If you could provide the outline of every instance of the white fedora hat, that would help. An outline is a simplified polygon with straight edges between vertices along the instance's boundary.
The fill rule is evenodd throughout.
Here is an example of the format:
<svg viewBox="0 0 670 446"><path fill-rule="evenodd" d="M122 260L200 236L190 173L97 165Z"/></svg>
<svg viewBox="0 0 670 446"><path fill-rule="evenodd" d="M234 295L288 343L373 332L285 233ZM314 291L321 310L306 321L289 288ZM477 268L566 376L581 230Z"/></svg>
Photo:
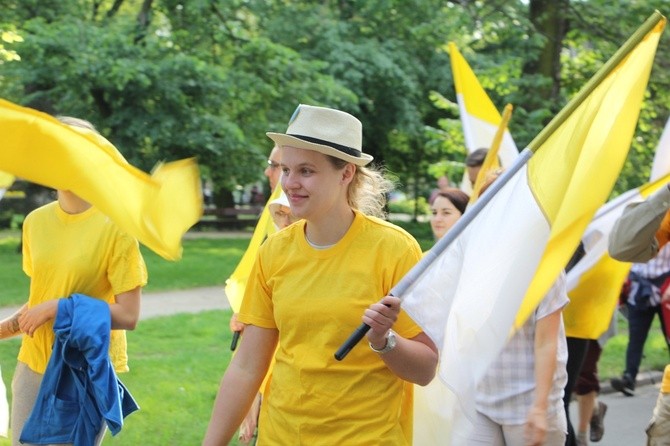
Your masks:
<svg viewBox="0 0 670 446"><path fill-rule="evenodd" d="M362 124L358 119L347 113L334 109L300 104L296 109L289 123L288 128L285 134L280 133L266 132L267 136L273 140L278 147L287 146L316 151L328 155L350 162L359 166L365 166L374 159L371 155L362 152Z"/></svg>

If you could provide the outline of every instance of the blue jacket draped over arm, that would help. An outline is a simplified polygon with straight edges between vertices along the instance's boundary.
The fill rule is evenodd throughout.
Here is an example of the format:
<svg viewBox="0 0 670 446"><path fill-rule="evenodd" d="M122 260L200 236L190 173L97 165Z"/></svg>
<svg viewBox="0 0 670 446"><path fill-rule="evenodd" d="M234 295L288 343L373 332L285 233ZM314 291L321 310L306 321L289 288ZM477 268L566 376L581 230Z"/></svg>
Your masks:
<svg viewBox="0 0 670 446"><path fill-rule="evenodd" d="M20 441L35 444L72 443L76 446L92 446L105 421L113 435L120 431L125 417L139 408L130 393L117 377L109 357L111 318L110 309L106 302L80 294L73 294L68 298L59 300L57 315L54 322L55 341L52 354L40 387L35 405L21 433Z"/></svg>

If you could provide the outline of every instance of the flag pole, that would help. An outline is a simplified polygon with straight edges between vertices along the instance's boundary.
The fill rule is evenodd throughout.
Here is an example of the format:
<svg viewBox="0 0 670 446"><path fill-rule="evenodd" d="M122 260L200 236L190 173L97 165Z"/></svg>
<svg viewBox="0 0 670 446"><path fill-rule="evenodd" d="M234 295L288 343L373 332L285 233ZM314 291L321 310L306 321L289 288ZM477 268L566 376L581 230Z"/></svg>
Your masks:
<svg viewBox="0 0 670 446"><path fill-rule="evenodd" d="M500 163L498 163L498 153L512 113L513 107L511 104L507 104L504 109L500 123L497 129L488 152L478 174L473 188L473 192L468 203L473 203L479 198L480 192L486 180L487 175L490 174L494 167L501 168Z"/></svg>
<svg viewBox="0 0 670 446"><path fill-rule="evenodd" d="M514 162L485 192L472 206L467 208L465 213L454 225L420 260L391 290L390 294L394 296L402 296L407 290L432 263L462 232L492 198L527 162L534 153L528 149L524 149L519 155ZM360 341L370 328L367 324L363 323L357 328L335 353L335 359L342 360L356 344Z"/></svg>
<svg viewBox="0 0 670 446"><path fill-rule="evenodd" d="M552 120L519 155L515 161L486 191L463 215L442 239L438 241L406 275L391 289L390 294L398 297L402 296L433 262L463 231L495 195L529 160L532 156L558 127L573 113L606 77L617 67L651 30L655 28L664 18L662 14L656 10L644 23L602 67L580 91ZM370 327L363 323L357 328L334 354L336 360L341 361L365 335Z"/></svg>

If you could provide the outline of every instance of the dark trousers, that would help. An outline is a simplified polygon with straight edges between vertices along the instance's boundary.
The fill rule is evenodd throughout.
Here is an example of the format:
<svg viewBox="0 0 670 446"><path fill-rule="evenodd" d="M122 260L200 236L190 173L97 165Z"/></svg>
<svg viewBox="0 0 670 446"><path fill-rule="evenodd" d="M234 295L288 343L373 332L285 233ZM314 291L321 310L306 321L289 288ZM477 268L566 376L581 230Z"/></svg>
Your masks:
<svg viewBox="0 0 670 446"><path fill-rule="evenodd" d="M578 395L582 396L593 392L600 393L600 386L598 374L598 363L602 350L598 341L594 339L595 340L589 340L588 347L578 378L574 387L574 392Z"/></svg>
<svg viewBox="0 0 670 446"><path fill-rule="evenodd" d="M567 382L564 391L563 399L567 422L568 431L565 446L576 446L576 436L570 420L569 406L573 390L580 373L587 351L590 339L567 337L568 359L566 366L567 372Z"/></svg>
<svg viewBox="0 0 670 446"><path fill-rule="evenodd" d="M667 340L665 336L665 327L660 306L651 307L643 309L633 305L626 303L628 315L629 336L626 353L626 364L625 373L631 378L634 384L642 358L645 343L652 323L655 315L658 315L661 323L661 329L663 333L663 338ZM670 352L670 344L668 348Z"/></svg>

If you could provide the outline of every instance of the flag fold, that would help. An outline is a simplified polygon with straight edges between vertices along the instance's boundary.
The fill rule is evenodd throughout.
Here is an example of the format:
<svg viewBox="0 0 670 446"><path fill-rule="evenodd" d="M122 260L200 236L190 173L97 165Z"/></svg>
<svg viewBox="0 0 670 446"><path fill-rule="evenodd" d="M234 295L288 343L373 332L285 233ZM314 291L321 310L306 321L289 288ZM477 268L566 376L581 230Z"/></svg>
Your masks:
<svg viewBox="0 0 670 446"><path fill-rule="evenodd" d="M116 148L103 137L94 132L65 125L48 115L0 99L0 125L3 135L3 149L0 153L0 170L32 182L56 189L71 191L93 205L128 233L165 259L176 260L181 257L181 239L184 233L199 220L203 209L199 170L194 158L158 164L150 175L130 165Z"/></svg>

